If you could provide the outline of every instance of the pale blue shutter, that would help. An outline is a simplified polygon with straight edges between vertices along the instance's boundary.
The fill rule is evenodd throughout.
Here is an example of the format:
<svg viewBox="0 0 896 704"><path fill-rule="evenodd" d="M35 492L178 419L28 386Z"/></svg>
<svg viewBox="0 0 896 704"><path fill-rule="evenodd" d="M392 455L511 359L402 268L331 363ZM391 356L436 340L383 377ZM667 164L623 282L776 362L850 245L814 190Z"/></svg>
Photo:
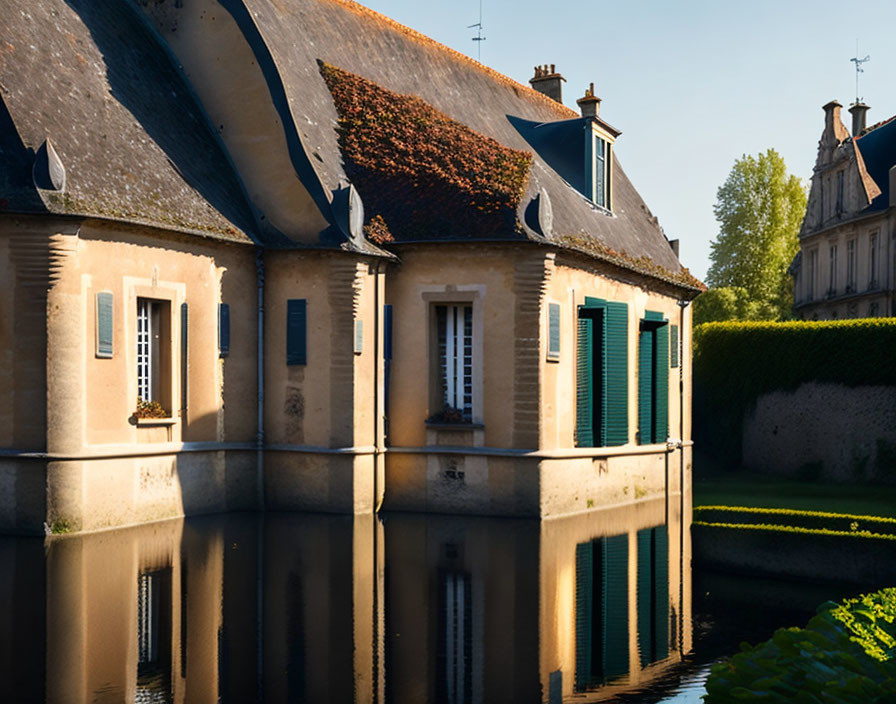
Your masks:
<svg viewBox="0 0 896 704"><path fill-rule="evenodd" d="M103 291L96 294L96 358L113 358L114 319L114 298L112 293Z"/></svg>
<svg viewBox="0 0 896 704"><path fill-rule="evenodd" d="M556 303L548 303L548 360L558 360L560 355L560 305Z"/></svg>

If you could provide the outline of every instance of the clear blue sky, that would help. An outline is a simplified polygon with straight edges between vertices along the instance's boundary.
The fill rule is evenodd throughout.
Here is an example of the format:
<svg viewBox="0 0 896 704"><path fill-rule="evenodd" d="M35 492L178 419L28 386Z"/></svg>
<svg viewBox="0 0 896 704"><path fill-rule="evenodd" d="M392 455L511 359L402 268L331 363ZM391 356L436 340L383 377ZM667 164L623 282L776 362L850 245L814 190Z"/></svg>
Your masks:
<svg viewBox="0 0 896 704"><path fill-rule="evenodd" d="M483 0L482 62L526 85L535 64L554 63L565 77L564 102L572 108L592 80L601 102L601 116L623 132L616 145L621 164L671 239L681 239L681 260L701 279L709 265L710 242L718 233L713 211L717 188L723 183L735 159L775 147L792 173L809 180L823 123L822 105L835 97L844 105L844 122L850 128L849 104L855 100L854 58L858 38L861 57L872 55L860 79L860 93L870 106L869 125L896 114L896 92L892 88L896 70L896 1L872 0L863 4L822 0L796 2L761 0L744 3L721 1L534 2L530 0ZM476 57L475 29L466 28L478 20L479 0L367 0L364 4L455 49Z"/></svg>

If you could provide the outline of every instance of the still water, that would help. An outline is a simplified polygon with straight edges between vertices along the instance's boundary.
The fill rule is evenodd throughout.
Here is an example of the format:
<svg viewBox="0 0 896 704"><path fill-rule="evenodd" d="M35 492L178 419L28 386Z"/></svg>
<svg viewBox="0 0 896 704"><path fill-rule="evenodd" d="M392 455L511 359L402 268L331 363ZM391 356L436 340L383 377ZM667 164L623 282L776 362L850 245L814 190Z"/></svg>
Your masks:
<svg viewBox="0 0 896 704"><path fill-rule="evenodd" d="M661 501L545 522L406 514L354 517L313 514L238 514L171 521L108 533L40 539L0 538L0 702L417 702L424 703L605 701L698 703L709 664L744 640L766 639L777 626L803 624L818 603L841 594L706 575L691 577L689 540Z"/></svg>

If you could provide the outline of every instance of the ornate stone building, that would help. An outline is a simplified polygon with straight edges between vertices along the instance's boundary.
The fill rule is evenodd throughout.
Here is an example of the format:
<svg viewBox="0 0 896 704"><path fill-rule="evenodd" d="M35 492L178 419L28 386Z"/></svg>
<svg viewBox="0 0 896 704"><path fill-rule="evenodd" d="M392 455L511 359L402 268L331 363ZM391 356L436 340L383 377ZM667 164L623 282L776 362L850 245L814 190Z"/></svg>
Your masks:
<svg viewBox="0 0 896 704"><path fill-rule="evenodd" d="M824 106L825 126L820 141L804 220L800 233L800 250L791 267L795 280L795 315L808 320L888 316L896 314L894 295L896 267L896 122L894 117L870 127L865 126L867 106L862 103L852 106L852 135L840 119L841 105L834 100Z"/></svg>
<svg viewBox="0 0 896 704"><path fill-rule="evenodd" d="M0 48L0 356L0 531L88 531L175 516L259 507L357 513L386 509L546 517L663 496L680 513L690 471L690 302L700 291L614 156L618 132L602 118L592 89L579 101L582 114L348 0L214 1L8 0ZM546 68L536 73L535 87L562 80Z"/></svg>

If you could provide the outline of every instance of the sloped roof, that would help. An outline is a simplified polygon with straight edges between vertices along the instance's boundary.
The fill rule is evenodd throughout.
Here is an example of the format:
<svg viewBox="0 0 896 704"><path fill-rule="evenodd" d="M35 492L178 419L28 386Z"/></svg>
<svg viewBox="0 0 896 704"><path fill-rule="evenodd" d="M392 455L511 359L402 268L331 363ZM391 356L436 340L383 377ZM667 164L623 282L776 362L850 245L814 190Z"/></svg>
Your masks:
<svg viewBox="0 0 896 704"><path fill-rule="evenodd" d="M484 136L514 150L533 153L533 160L522 201L524 205L543 188L549 195L553 208L553 229L558 243L578 238L595 239L598 246L632 259L645 258L675 275L682 268L653 217L615 159L613 177L613 215L608 215L595 208L534 150L510 120L515 119L538 124L577 118L576 112L350 0L231 0L223 3L246 33L256 34L270 54L288 101L294 124L315 159L314 168L325 187L332 189L347 179L343 155L340 149L336 106L318 67L321 60L397 94L417 96L440 112Z"/></svg>
<svg viewBox="0 0 896 704"><path fill-rule="evenodd" d="M238 180L203 111L157 38L143 25L127 2L116 0L74 0L62 1L4 0L0 46L0 212L47 212L104 217L249 243L255 220ZM35 189L31 173L35 154L49 138L65 170L65 191Z"/></svg>
<svg viewBox="0 0 896 704"><path fill-rule="evenodd" d="M871 202L865 211L883 210L889 206L889 169L896 164L896 119L890 119L872 127L854 140L862 156L867 172L881 191Z"/></svg>

